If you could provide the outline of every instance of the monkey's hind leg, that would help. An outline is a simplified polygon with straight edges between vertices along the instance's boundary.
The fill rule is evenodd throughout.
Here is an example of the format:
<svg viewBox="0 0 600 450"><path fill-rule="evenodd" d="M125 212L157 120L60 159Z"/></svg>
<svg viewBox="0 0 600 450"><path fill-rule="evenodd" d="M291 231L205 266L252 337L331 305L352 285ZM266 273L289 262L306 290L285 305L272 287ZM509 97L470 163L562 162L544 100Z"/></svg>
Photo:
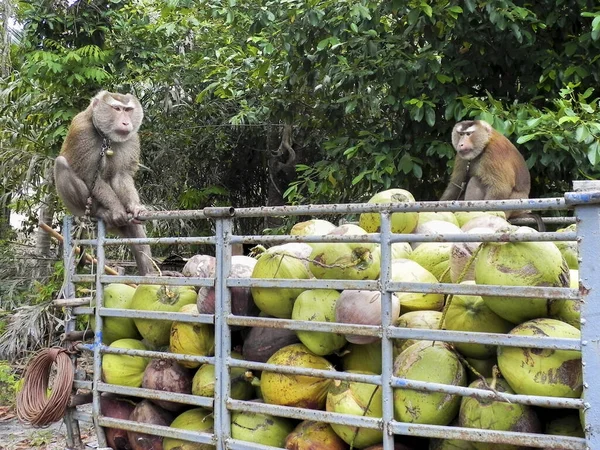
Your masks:
<svg viewBox="0 0 600 450"><path fill-rule="evenodd" d="M85 213L87 200L90 194L89 190L83 180L77 176L70 166L67 160L62 156L58 156L55 161L54 170L54 176L55 184L58 194L65 204L70 213L76 216L83 216Z"/></svg>
<svg viewBox="0 0 600 450"><path fill-rule="evenodd" d="M152 262L152 255L150 246L146 244L140 245L129 245L135 259L139 274L142 276L152 272L154 269ZM116 230L121 237L130 238L146 238L146 234L143 225L139 224L129 224L129 225L121 227Z"/></svg>

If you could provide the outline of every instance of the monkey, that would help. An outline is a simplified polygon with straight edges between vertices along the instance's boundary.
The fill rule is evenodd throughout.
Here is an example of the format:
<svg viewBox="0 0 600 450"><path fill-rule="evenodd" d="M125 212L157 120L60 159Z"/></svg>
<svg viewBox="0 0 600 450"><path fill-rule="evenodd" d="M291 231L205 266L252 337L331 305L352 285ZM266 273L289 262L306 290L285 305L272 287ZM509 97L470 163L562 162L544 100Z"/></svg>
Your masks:
<svg viewBox="0 0 600 450"><path fill-rule="evenodd" d="M456 123L452 131L452 144L457 153L451 179L440 200L485 200L524 199L529 198L531 183L530 174L524 158L511 141L496 130L488 123L482 120L469 120ZM506 218L531 217L536 220L539 231L544 231L545 227L539 215L521 211L506 211Z"/></svg>
<svg viewBox="0 0 600 450"><path fill-rule="evenodd" d="M140 156L140 145L138 133L144 114L139 100L131 94L113 93L103 90L93 97L88 107L73 118L62 146L59 156L55 159L54 176L56 190L69 212L76 216L89 216L104 220L108 230L127 238L145 238L146 234L138 215L146 209L141 203L133 178L137 170ZM131 247L140 275L145 275L152 271L151 250L148 245L133 245Z"/></svg>

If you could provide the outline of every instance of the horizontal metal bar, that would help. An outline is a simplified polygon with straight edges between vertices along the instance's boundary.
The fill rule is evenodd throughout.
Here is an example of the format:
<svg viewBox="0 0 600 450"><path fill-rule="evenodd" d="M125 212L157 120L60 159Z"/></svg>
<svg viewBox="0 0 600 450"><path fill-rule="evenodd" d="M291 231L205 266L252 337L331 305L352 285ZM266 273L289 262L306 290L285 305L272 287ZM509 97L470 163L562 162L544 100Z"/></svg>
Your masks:
<svg viewBox="0 0 600 450"><path fill-rule="evenodd" d="M436 425L414 424L392 421L390 424L391 431L396 434L435 438L442 439L453 439L495 443L505 443L520 446L542 448L558 448L570 450L586 450L585 439L581 438L555 436L551 435L515 432L477 429L458 427L452 427Z"/></svg>
<svg viewBox="0 0 600 450"><path fill-rule="evenodd" d="M79 380L76 379L73 381L73 385L75 389L80 389L91 390L92 388L92 381Z"/></svg>
<svg viewBox="0 0 600 450"><path fill-rule="evenodd" d="M228 278L225 283L229 287L256 287L314 289L336 289L341 290L345 289L368 290L380 290L380 283L376 280L330 280L308 279L297 279L255 278Z"/></svg>
<svg viewBox="0 0 600 450"><path fill-rule="evenodd" d="M198 443L209 444L215 444L215 439L213 434L204 433L173 428L165 426L112 418L101 415L98 419L98 425L106 427L115 428L158 436L162 436L177 439L182 439Z"/></svg>
<svg viewBox="0 0 600 450"><path fill-rule="evenodd" d="M583 400L579 399L552 397L509 394L504 394L500 393L497 395L492 391L445 384L413 380L402 378L392 377L391 384L392 388L409 389L424 392L434 392L486 399L544 407L555 408L583 409Z"/></svg>
<svg viewBox="0 0 600 450"><path fill-rule="evenodd" d="M102 283L110 284L111 283L138 284L146 284L176 286L200 286L213 287L215 282L214 278L184 277L173 277L167 276L163 277L155 276L119 276L103 274L99 276Z"/></svg>
<svg viewBox="0 0 600 450"><path fill-rule="evenodd" d="M94 424L93 417L91 413L86 412L82 410L75 409L72 413L74 419L78 421L90 424Z"/></svg>
<svg viewBox="0 0 600 450"><path fill-rule="evenodd" d="M93 297L80 297L78 298L66 298L53 300L51 303L52 306L59 307L71 307L84 306L89 304Z"/></svg>
<svg viewBox="0 0 600 450"><path fill-rule="evenodd" d="M542 217L543 224L571 225L570 224L576 223L576 217L572 216L567 217ZM536 219L531 218L520 217L522 218L512 218L508 221L512 224L517 225L521 225L523 224L527 225L532 224L536 224Z"/></svg>
<svg viewBox="0 0 600 450"><path fill-rule="evenodd" d="M72 309L71 313L74 315L90 315L94 314L95 310L95 307L91 307L87 306L88 307L76 307Z"/></svg>
<svg viewBox="0 0 600 450"><path fill-rule="evenodd" d="M205 236L203 237L187 237L165 238L111 238L104 241L106 245L135 244L142 244L157 245L161 244L166 245L197 245L201 244L208 245L216 245L216 237L212 236Z"/></svg>
<svg viewBox="0 0 600 450"><path fill-rule="evenodd" d="M391 338L402 339L412 339L451 342L493 345L511 347L540 348L570 350L581 351L581 340L572 338L558 338L542 336L526 336L497 333L470 332L466 331L457 331L416 328L390 327L388 334Z"/></svg>
<svg viewBox="0 0 600 450"><path fill-rule="evenodd" d="M75 283L95 283L96 279L96 275L90 274L74 274L72 277L72 282Z"/></svg>
<svg viewBox="0 0 600 450"><path fill-rule="evenodd" d="M145 398L152 400L172 401L177 403L213 409L214 398L197 396L197 395L177 393L173 392L156 390L143 388L137 388L117 385L113 385L102 382L98 384L98 391L121 395Z"/></svg>
<svg viewBox="0 0 600 450"><path fill-rule="evenodd" d="M564 193L566 194L564 196L566 205L571 207L576 205L595 204L600 203L600 191L585 191L581 191Z"/></svg>
<svg viewBox="0 0 600 450"><path fill-rule="evenodd" d="M100 345L100 353L111 354L116 354L134 356L139 356L156 359L174 360L178 361L195 362L203 364L213 364L214 366L215 360L213 356L197 356L165 352L161 352L149 350L140 350L111 347L104 345ZM96 344L80 344L75 347L79 350L93 351Z"/></svg>
<svg viewBox="0 0 600 450"><path fill-rule="evenodd" d="M192 314L179 312L159 311L124 309L108 308L104 307L99 310L100 316L109 317L135 318L163 320L191 323L195 323L214 324L214 316L209 314Z"/></svg>
<svg viewBox="0 0 600 450"><path fill-rule="evenodd" d="M293 407L268 404L258 402L237 400L229 399L227 403L228 409L235 411L245 411L266 414L295 419L304 420L319 421L344 425L355 426L373 429L382 429L382 419L370 417L349 415L324 411Z"/></svg>

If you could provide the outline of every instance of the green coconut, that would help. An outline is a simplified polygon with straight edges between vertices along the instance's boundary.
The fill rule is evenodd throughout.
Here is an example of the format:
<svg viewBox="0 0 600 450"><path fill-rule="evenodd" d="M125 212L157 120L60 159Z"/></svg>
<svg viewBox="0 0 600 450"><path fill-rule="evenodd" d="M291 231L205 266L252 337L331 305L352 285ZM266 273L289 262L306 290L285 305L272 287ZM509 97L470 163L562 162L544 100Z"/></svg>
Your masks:
<svg viewBox="0 0 600 450"><path fill-rule="evenodd" d="M579 259L578 246L577 241L556 241L555 243L558 248L565 259L570 269L575 269L576 271L579 267ZM576 224L572 224L564 228L558 229L557 228L557 232L577 232Z"/></svg>
<svg viewBox="0 0 600 450"><path fill-rule="evenodd" d="M382 396L380 386L366 383L335 380L332 384L327 395L326 410L330 412L368 417L382 418ZM346 425L330 424L337 435L354 448L362 448L382 442L383 438L383 432L379 429L373 429Z"/></svg>
<svg viewBox="0 0 600 450"><path fill-rule="evenodd" d="M431 221L436 220L448 222L458 226L458 221L455 214L452 212L418 212L418 225Z"/></svg>
<svg viewBox="0 0 600 450"><path fill-rule="evenodd" d="M379 244L366 242L346 242L328 243L311 243L313 250L309 258L309 269L317 279L348 279L352 280L375 279L379 276L381 252ZM337 227L326 235L335 236L364 236L368 233L359 226L349 223Z"/></svg>
<svg viewBox="0 0 600 450"><path fill-rule="evenodd" d="M354 344L350 343L345 347L342 359L342 366L344 371L361 371L381 374L382 368L382 352L381 341L378 340L374 342L365 344Z"/></svg>
<svg viewBox="0 0 600 450"><path fill-rule="evenodd" d="M451 282L450 273L450 257L452 249L452 243L446 242L424 242L417 246L409 256L410 259L416 262L436 277L440 282L447 283Z"/></svg>
<svg viewBox="0 0 600 450"><path fill-rule="evenodd" d="M391 260L409 258L409 256L412 252L412 247L409 243L405 242L399 242L395 243L392 243L391 250Z"/></svg>
<svg viewBox="0 0 600 450"><path fill-rule="evenodd" d="M259 279L271 278L280 279L308 279L312 277L306 263L299 254L281 246L277 246L269 249L261 255L256 264L252 273L252 278ZM251 291L255 304L264 313L275 317L290 319L292 312L294 303L297 297L305 289L299 288L281 288L259 287L251 287ZM310 248L306 246L308 254Z"/></svg>
<svg viewBox="0 0 600 450"><path fill-rule="evenodd" d="M453 223L447 221L439 220L432 220L418 225L413 232L413 234L428 235L435 236L433 235L448 234L462 234L463 232L458 226ZM420 241L412 243L413 249L423 244Z"/></svg>
<svg viewBox="0 0 600 450"><path fill-rule="evenodd" d="M184 305L196 303L196 292L194 288L190 286L139 285L136 289L131 304L131 309L138 310L149 311L178 312ZM168 320L148 319L136 318L134 320L137 328L142 336L149 344L155 348L168 345L172 321Z"/></svg>
<svg viewBox="0 0 600 450"><path fill-rule="evenodd" d="M306 290L299 295L294 304L291 318L294 320L323 322L335 322L335 311L336 303L340 295L340 291L329 289L315 289L313 290ZM297 330L296 333L300 341L311 351L317 355L323 356L328 355L342 348L346 342L345 336L335 333Z"/></svg>
<svg viewBox="0 0 600 450"><path fill-rule="evenodd" d="M303 236L312 235L323 235L328 233L333 230L336 226L332 223L326 220L318 219L311 219L311 220L300 222L293 225L290 231L290 235L299 235Z"/></svg>
<svg viewBox="0 0 600 450"><path fill-rule="evenodd" d="M494 371L494 367L497 367L497 359L495 354L493 357L485 359L480 359L467 357L465 366L467 370L469 383L479 378L479 374L484 377L489 378L493 376ZM473 373L471 368L479 373L477 374ZM467 366L470 365L471 369Z"/></svg>
<svg viewBox="0 0 600 450"><path fill-rule="evenodd" d="M448 330L459 331L499 333L507 333L513 328L513 324L499 316L490 309L483 300L481 296L463 295L454 295L447 310L444 324L444 328ZM464 355L471 358L486 359L496 354L496 346L483 344L455 343L454 347ZM465 282L465 284L474 284L474 282Z"/></svg>
<svg viewBox="0 0 600 450"><path fill-rule="evenodd" d="M368 200L368 203L374 204L389 203L415 203L414 197L409 191L402 189L389 189L376 194ZM391 216L391 231L394 233L411 233L417 225L418 217L418 212L407 212L405 213L393 213ZM381 220L379 213L361 213L359 220L359 225L368 232L380 232Z"/></svg>
<svg viewBox="0 0 600 450"><path fill-rule="evenodd" d="M405 350L396 358L393 371L395 376L411 380L424 381L465 387L467 380L466 372L458 358L444 343L436 342L433 346L431 342L423 341L412 345ZM444 393L422 392L405 388L395 388L394 393L394 410L396 419L402 422L441 425L448 425L458 413L461 397L457 395L449 395Z"/></svg>
<svg viewBox="0 0 600 450"><path fill-rule="evenodd" d="M138 356L115 354L104 354L102 357L102 378L106 383L131 387L141 387L144 372L151 359L146 357ZM126 338L115 341L109 345L110 348L115 348L139 350L149 350L140 340Z"/></svg>
<svg viewBox="0 0 600 450"><path fill-rule="evenodd" d="M299 375L292 375L263 371L261 377L260 386L263 399L266 403L278 405L298 407L313 409L323 409L326 399L327 392L331 383L330 379ZM293 344L282 348L276 352L267 360L267 364L271 364L325 370L334 370L333 366L324 358L313 353L302 344Z"/></svg>
<svg viewBox="0 0 600 450"><path fill-rule="evenodd" d="M567 436L584 438L585 434L582 427L579 415L579 411L571 410L563 410L561 411L556 411L549 420L545 423L545 434L560 436Z"/></svg>
<svg viewBox="0 0 600 450"><path fill-rule="evenodd" d="M438 283L438 279L428 270L416 262L411 259L399 259L392 261L391 276L391 280L396 282L425 283ZM428 293L395 292L395 294L400 301L402 313L421 310L441 310L444 302L444 294Z"/></svg>
<svg viewBox="0 0 600 450"><path fill-rule="evenodd" d="M286 438L285 448L291 450L346 450L347 446L343 440L337 435L329 424L322 422L304 420Z"/></svg>
<svg viewBox="0 0 600 450"><path fill-rule="evenodd" d="M529 406L516 403L511 403L486 399L479 399L472 397L463 397L460 406L458 425L462 427L488 430L509 431L531 433L539 433L541 429L540 422L533 408ZM477 450L518 450L522 447L507 444L472 442L473 447ZM515 394L505 380L486 379L487 384L501 393ZM488 389L482 380L476 380L468 387L476 389Z"/></svg>
<svg viewBox="0 0 600 450"><path fill-rule="evenodd" d="M454 213L458 222L459 227L463 227L466 223L475 218L481 216L487 215L491 215L498 216L504 219L506 219L505 213L501 211L489 211L485 212L481 211L458 211Z"/></svg>
<svg viewBox="0 0 600 450"><path fill-rule="evenodd" d="M245 368L235 367L230 368L230 398L240 400L249 400L253 398L255 390L252 384L253 374ZM203 364L196 372L192 380L192 394L205 397L214 397L215 389L215 366L210 364ZM243 356L233 351L231 354L232 358L243 360Z"/></svg>
<svg viewBox="0 0 600 450"><path fill-rule="evenodd" d="M422 310L420 311L413 311L402 314L396 322L395 326L405 328L434 329L438 329L442 316L442 312L426 310ZM397 339L393 340L394 354L396 356L411 345L420 341L415 339Z"/></svg>
<svg viewBox="0 0 600 450"><path fill-rule="evenodd" d="M569 287L569 269L558 248L551 242L503 242L491 243L483 245L474 263L475 271L475 280L477 284L488 285L559 287ZM550 314L550 300L545 298L532 298L483 296L484 303L498 315L516 324L535 318L546 317ZM529 232L528 227L511 227L510 233L518 233Z"/></svg>
<svg viewBox="0 0 600 450"><path fill-rule="evenodd" d="M195 408L184 412L175 418L169 427L173 428L198 432L209 433L213 432L214 421L212 411L201 408ZM162 446L163 450L211 450L215 448L215 445L198 443L168 437L164 437Z"/></svg>
<svg viewBox="0 0 600 450"><path fill-rule="evenodd" d="M271 415L258 413L239 411L234 411L231 415L231 435L233 439L260 444L277 448L284 448L286 438L294 429L294 423L288 419Z"/></svg>
<svg viewBox="0 0 600 450"><path fill-rule="evenodd" d="M498 365L502 374L513 390L519 394L575 398L580 398L582 391L582 374L581 351L509 347L498 346ZM558 338L571 338L579 340L581 336L580 331L571 325L554 319L544 318L529 321L515 327L509 334L520 336L546 336Z"/></svg>
<svg viewBox="0 0 600 450"><path fill-rule="evenodd" d="M117 340L126 338L137 339L142 338L132 318L118 317L103 317L102 338L102 342L107 345ZM104 289L104 293L103 304L105 308L124 309L130 309L132 300L136 289L129 285L117 283L108 284ZM95 323L94 316L91 316L91 327L95 329Z"/></svg>
<svg viewBox="0 0 600 450"><path fill-rule="evenodd" d="M199 356L209 356L214 354L215 343L214 328L212 324L173 321L170 333L169 349L171 353ZM196 303L183 306L179 312L194 315L199 315ZM184 367L191 368L195 368L199 366L200 362L183 361L178 362Z"/></svg>
<svg viewBox="0 0 600 450"><path fill-rule="evenodd" d="M579 300L551 299L550 302L550 317L560 320L580 329L581 323L581 301ZM578 270L570 269L570 287L574 289L579 289L579 274Z"/></svg>

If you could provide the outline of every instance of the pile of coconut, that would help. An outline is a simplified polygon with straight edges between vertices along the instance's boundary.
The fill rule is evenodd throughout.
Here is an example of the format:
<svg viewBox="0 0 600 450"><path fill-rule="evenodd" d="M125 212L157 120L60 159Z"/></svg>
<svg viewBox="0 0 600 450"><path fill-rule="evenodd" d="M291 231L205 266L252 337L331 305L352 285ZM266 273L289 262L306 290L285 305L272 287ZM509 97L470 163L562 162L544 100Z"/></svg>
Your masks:
<svg viewBox="0 0 600 450"><path fill-rule="evenodd" d="M394 339L393 344L393 375L406 379L526 395L577 398L582 394L581 353L574 351ZM572 243L504 241L487 243L401 242L392 244L391 280L400 282L449 283L515 286L576 287L578 282L577 247ZM397 327L557 337L580 339L578 302L554 299L396 292L391 297L392 324ZM233 256L231 278L378 280L381 267L381 245L359 237L380 231L380 214L363 213L357 222L337 226L320 218L298 223L289 230L291 235L359 235L358 243L292 243L270 247L255 257ZM393 396L395 419L402 422L583 437L579 414L573 410L546 409L513 403L397 388ZM232 358L279 365L381 375L382 358L381 340L375 336L254 327L232 327ZM381 387L372 384L231 368L230 398L377 418L382 417ZM285 287L231 288L233 315L381 326L381 296L379 291L320 289L307 290ZM286 449L382 449L383 434L379 430L293 419L234 410L231 415L232 438ZM102 378L106 383L214 398L216 369L211 364L105 353L102 360ZM196 356L214 356L215 332L212 324L133 318L105 317L103 327L103 342L110 347L159 351ZM105 307L153 311L180 311L191 315L215 313L215 288L204 287L141 285L136 288L114 283L105 288ZM100 405L105 416L210 433L214 430L211 410L170 401L124 398L103 394ZM391 232L405 234L537 233L532 228L509 225L502 213L467 212L447 213L400 213L391 214ZM106 429L109 446L115 449L193 450L215 448L210 445L116 429ZM517 447L463 441L417 438L397 435L395 449L484 449ZM183 276L215 277L215 257L197 254L187 262ZM413 196L403 189L392 189L373 196L371 203L414 202Z"/></svg>

